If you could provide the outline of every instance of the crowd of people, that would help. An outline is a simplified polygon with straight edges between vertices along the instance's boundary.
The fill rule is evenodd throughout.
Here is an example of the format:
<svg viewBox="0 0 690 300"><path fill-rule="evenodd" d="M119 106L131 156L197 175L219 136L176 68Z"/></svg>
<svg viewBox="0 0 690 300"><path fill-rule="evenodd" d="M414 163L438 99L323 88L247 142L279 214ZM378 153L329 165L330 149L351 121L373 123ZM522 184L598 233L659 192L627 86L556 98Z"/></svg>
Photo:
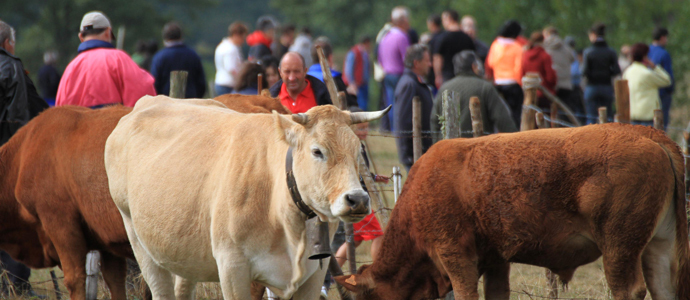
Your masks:
<svg viewBox="0 0 690 300"><path fill-rule="evenodd" d="M323 50L338 90L346 93L347 106L354 111L378 109L393 106L388 116L382 119L380 130L395 132L400 162L409 170L413 163L412 138L412 99L418 97L422 104L422 130L428 133L422 140L424 151L440 138L441 93L452 90L459 98L461 106L460 126L463 136L470 136L469 97L480 97L484 132L515 132L520 121L523 99L522 78L528 73L538 74L545 89L559 98L580 118L590 124L596 121L599 107L606 107L609 117L613 116L614 89L611 82L617 78L627 79L630 91L630 115L634 124L651 125L654 109L663 109L665 126L668 122L674 83L671 58L666 48L669 31L659 27L653 32L651 44L641 43L622 47L620 56L606 43L606 25L597 22L589 30L590 47L578 50L572 37L561 38L558 28L548 26L525 37L520 23L515 20L505 21L492 43L486 43L477 38L477 21L471 16L449 9L427 18L427 31L420 36L410 24L410 9L400 6L392 9L390 19L374 38L364 35L347 52L342 64L333 61L333 46L327 37L313 38L308 27L299 29L290 24L280 26L272 16L263 16L257 20L254 31L250 32L248 25L239 21L233 22L215 50L215 75L212 94L258 94L261 86L293 113L302 113L317 105L332 104L316 48ZM188 71L185 98L200 98L211 93L199 55L184 43L182 26L176 22L166 23L162 31L163 48L159 50L155 40L137 42L137 51L132 56L114 47L115 36L109 19L103 12L93 11L84 15L80 24L78 54L60 75L55 66L57 53L47 52L38 75L40 95L15 54L15 31L9 24L0 21L0 105L2 112L0 144L6 142L16 130L50 105L75 105L94 108L118 104L133 106L143 95L170 94L170 71ZM368 217L358 228L362 228L358 241L381 237L377 219ZM3 265L16 275L17 282L27 282L28 272L1 252ZM369 87L374 81L380 85L379 108L371 104ZM538 105L548 110L550 101L539 91ZM21 291L33 294L29 285L22 285ZM246 43L249 50L245 55L242 49Z"/></svg>

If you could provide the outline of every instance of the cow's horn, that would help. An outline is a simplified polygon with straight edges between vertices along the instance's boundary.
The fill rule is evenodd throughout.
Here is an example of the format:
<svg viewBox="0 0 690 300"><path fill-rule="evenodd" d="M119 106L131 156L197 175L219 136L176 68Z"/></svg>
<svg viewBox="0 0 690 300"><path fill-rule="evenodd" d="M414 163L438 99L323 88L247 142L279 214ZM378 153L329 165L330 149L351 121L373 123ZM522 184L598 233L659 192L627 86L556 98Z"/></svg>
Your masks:
<svg viewBox="0 0 690 300"><path fill-rule="evenodd" d="M388 113L392 106L390 104L388 107L383 110L379 111L367 112L354 112L350 113L351 120L352 124L356 124L361 123L372 121L378 119L382 117L387 113Z"/></svg>
<svg viewBox="0 0 690 300"><path fill-rule="evenodd" d="M292 120L297 123L304 125L306 125L308 122L308 115L307 115L303 113L300 113L296 114L292 114Z"/></svg>

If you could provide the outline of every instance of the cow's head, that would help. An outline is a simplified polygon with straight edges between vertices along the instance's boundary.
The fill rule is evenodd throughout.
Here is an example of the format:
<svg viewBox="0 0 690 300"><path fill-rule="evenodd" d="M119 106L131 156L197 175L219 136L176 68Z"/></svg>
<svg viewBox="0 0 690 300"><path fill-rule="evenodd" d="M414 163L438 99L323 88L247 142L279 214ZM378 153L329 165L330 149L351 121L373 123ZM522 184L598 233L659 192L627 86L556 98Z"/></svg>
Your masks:
<svg viewBox="0 0 690 300"><path fill-rule="evenodd" d="M314 107L304 114L296 114L291 117L275 114L276 121L280 134L293 150L293 170L298 189L305 203L312 208L322 220L333 220L338 218L346 222L357 222L370 213L369 197L360 184L358 161L361 157L361 143L349 125L375 120L385 115L389 109L375 112L360 112L352 113L340 110L332 105Z"/></svg>
<svg viewBox="0 0 690 300"><path fill-rule="evenodd" d="M347 275L334 277L335 281L341 286L350 291L359 300L385 300L389 299L416 300L436 299L444 297L451 289L450 284L447 278L442 277L438 271L432 269L430 262L413 267L414 269L400 280L400 278L393 278L386 276L376 276L373 271L370 265L361 266L356 275Z"/></svg>

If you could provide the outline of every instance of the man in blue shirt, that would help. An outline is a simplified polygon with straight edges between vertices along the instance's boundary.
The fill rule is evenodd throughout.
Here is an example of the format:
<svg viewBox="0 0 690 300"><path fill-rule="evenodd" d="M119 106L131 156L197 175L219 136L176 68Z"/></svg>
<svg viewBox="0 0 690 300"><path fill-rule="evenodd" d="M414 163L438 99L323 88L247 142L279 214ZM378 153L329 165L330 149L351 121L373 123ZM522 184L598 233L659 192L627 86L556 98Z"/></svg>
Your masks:
<svg viewBox="0 0 690 300"><path fill-rule="evenodd" d="M170 71L187 71L188 73L185 98L203 98L206 88L206 80L200 57L190 48L185 45L182 39L182 30L179 24L175 22L169 22L164 26L163 33L165 48L154 55L151 67L151 74L155 79L155 89L158 94L170 95Z"/></svg>
<svg viewBox="0 0 690 300"><path fill-rule="evenodd" d="M648 57L654 64L659 65L671 76L671 85L668 87L659 89L659 93L664 119L664 129L669 125L669 113L671 105L672 96L674 89L675 81L672 69L672 63L671 56L665 48L667 44L668 31L666 28L660 27L653 32L653 41L650 47Z"/></svg>

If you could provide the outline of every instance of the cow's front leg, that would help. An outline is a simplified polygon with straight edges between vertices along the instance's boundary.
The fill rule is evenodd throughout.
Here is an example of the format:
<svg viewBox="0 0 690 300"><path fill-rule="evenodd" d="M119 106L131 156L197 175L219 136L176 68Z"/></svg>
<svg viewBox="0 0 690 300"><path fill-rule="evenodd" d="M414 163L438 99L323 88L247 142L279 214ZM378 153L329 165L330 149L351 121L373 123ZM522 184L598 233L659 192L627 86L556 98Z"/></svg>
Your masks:
<svg viewBox="0 0 690 300"><path fill-rule="evenodd" d="M460 244L444 245L437 248L437 252L442 265L448 275L452 285L454 294L456 300L476 300L479 298L478 293L479 272L478 265L478 258L474 244L474 238L470 237L457 239Z"/></svg>
<svg viewBox="0 0 690 300"><path fill-rule="evenodd" d="M224 300L240 300L251 299L250 287L252 282L251 275L251 269L248 261L238 261L238 259L229 254L223 254L214 256L217 262L220 281L222 291Z"/></svg>
<svg viewBox="0 0 690 300"><path fill-rule="evenodd" d="M484 274L484 291L486 300L508 300L510 296L509 278L510 272L510 264L506 262L507 263L492 263L491 267L487 268Z"/></svg>

